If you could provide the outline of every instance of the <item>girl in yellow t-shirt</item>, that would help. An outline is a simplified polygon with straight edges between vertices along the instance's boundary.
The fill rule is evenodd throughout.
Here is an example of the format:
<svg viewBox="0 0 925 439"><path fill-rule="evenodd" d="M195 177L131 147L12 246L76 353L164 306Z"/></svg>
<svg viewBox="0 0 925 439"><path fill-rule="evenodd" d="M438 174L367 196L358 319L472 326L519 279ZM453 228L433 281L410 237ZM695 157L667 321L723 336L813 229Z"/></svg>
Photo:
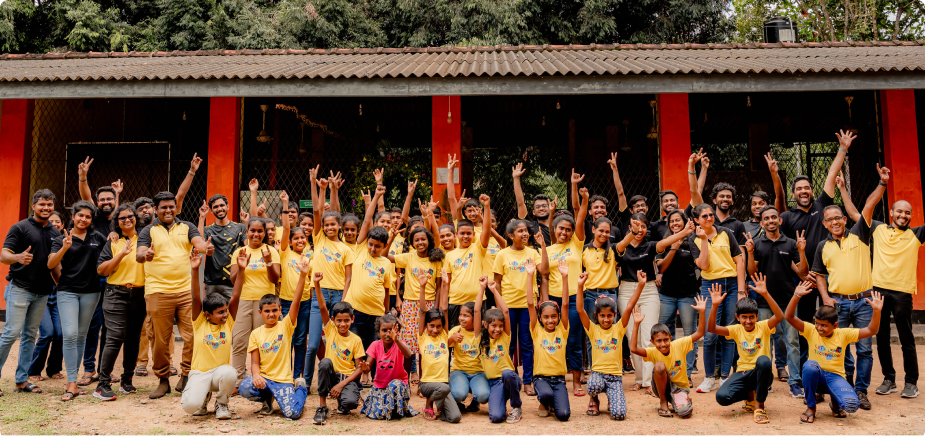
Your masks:
<svg viewBox="0 0 925 439"><path fill-rule="evenodd" d="M426 272L421 272L417 276L420 285L419 304L419 321L418 338L421 357L420 392L427 400L427 406L424 411L425 418L431 420L438 419L452 423L458 423L461 418L459 408L451 394L449 384L449 359L448 336L445 324L445 314L442 310L446 310L446 289L448 285L447 281L442 282L437 299L441 304L440 309L435 308L425 311L425 290L431 275ZM446 273L441 269L441 277L446 278ZM432 407L436 404L436 411Z"/></svg>
<svg viewBox="0 0 925 439"><path fill-rule="evenodd" d="M308 233L300 227L291 227L289 215L281 215L282 231L280 238L280 250L281 270L279 295L283 314L288 314L294 298L294 292L300 276L299 263L303 260L311 262L313 252L308 240ZM292 341L292 348L294 352L294 358L305 358L306 352L306 346L311 309L311 294L304 294L301 299L302 303L299 309L299 314ZM304 370L304 361L294 361L293 378L299 378L303 376ZM289 206L289 198L284 190L280 195L283 206ZM311 290L311 285L306 286Z"/></svg>
<svg viewBox="0 0 925 439"><path fill-rule="evenodd" d="M539 417L547 417L554 412L557 419L564 422L570 418L570 408L564 376L566 372L566 349L568 342L569 320L562 318L558 304L552 301L543 301L538 308L540 324L538 325L537 309L534 305L533 293L534 285L529 278L526 283L526 297L532 338L535 351L533 382L539 404L538 413ZM568 274L570 265L564 260L560 260L557 265L563 287L562 294L562 312L567 314L569 306ZM526 272L531 275L535 274L536 268L531 261L527 261Z"/></svg>
<svg viewBox="0 0 925 439"><path fill-rule="evenodd" d="M511 335L512 325L509 310L501 293L499 284L494 281L487 281L487 287L492 293L497 308L489 309L483 312L483 295L478 295L475 304L475 313L472 326L482 328L479 343L482 366L490 387L489 404L489 418L492 423L501 423L506 419L508 423L518 422L522 416L522 402L520 398L522 383L513 366L511 355ZM508 416L505 409L509 400L513 411Z"/></svg>
<svg viewBox="0 0 925 439"><path fill-rule="evenodd" d="M468 302L459 306L458 325L452 328L449 333L448 344L453 350L453 362L450 374L450 390L458 404L462 404L471 392L472 396L472 401L466 409L469 412L478 412L481 404L489 403L490 388L479 357L479 347L482 330L474 325L475 307L475 302ZM488 283L488 276L482 276L478 279L479 289L478 297L483 296ZM445 282L451 285L449 279Z"/></svg>
<svg viewBox="0 0 925 439"><path fill-rule="evenodd" d="M524 372L523 380L527 395L532 396L537 395L531 384L533 377L533 346L529 329L530 320L526 298L528 293L525 287L528 278L536 286L536 275L526 273L527 263L532 263L542 275L549 273L547 251L542 233L531 236L528 221L521 219L515 219L508 223L506 233L512 241L512 245L500 251L495 260L493 269L495 282L499 284L506 303L510 308L513 331L512 339L518 340ZM528 246L534 239L541 245L541 253ZM532 289L529 294L534 294Z"/></svg>

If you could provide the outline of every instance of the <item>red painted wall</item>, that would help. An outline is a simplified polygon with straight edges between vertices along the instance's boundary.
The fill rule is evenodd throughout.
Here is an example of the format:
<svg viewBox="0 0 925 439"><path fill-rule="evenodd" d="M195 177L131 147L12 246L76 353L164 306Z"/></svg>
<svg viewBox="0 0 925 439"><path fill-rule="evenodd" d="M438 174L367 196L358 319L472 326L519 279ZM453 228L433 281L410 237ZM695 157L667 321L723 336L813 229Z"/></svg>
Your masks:
<svg viewBox="0 0 925 439"><path fill-rule="evenodd" d="M688 94L661 94L657 95L660 153L659 151L660 181L662 190L670 189L678 193L679 207L684 208L690 202L689 187L687 176L687 163L691 153L690 126ZM657 206L661 203L656 199L650 206Z"/></svg>
<svg viewBox="0 0 925 439"><path fill-rule="evenodd" d="M230 206L229 213L229 218L238 218L239 206L239 193L238 189L239 171L239 143L241 124L241 99L237 97L212 97L210 104L210 120L207 164L208 168L207 179L207 195L222 194L228 198ZM210 213L206 223L211 222L215 220ZM198 201L193 205L200 206Z"/></svg>
<svg viewBox="0 0 925 439"><path fill-rule="evenodd" d="M0 176L0 203L3 207L0 211L0 227L4 237L11 226L26 217L28 209L29 174L34 108L34 100L16 99L18 100L4 100L0 109ZM5 289L7 282L5 278L9 270L9 265L0 264L0 288ZM0 296L0 308L6 308L5 301ZM56 204L56 208L62 207Z"/></svg>
<svg viewBox="0 0 925 439"><path fill-rule="evenodd" d="M880 90L883 132L885 166L891 170L890 182L887 188L888 202L891 204L899 200L907 200L912 206L913 216L910 225L917 226L925 224L925 214L923 208L922 186L916 118L914 90L907 89L903 90ZM925 246L919 251L918 277L918 291L914 298L914 309L921 310L925 309Z"/></svg>
<svg viewBox="0 0 925 439"><path fill-rule="evenodd" d="M459 96L432 96L432 174L433 192L435 201L440 202L446 185L437 183L437 168L445 168L447 164L447 154L455 154L458 160L462 160L461 147L461 105ZM461 184L455 184L456 197L459 197ZM452 176L449 176L447 181L452 182ZM448 122L448 111L452 116Z"/></svg>

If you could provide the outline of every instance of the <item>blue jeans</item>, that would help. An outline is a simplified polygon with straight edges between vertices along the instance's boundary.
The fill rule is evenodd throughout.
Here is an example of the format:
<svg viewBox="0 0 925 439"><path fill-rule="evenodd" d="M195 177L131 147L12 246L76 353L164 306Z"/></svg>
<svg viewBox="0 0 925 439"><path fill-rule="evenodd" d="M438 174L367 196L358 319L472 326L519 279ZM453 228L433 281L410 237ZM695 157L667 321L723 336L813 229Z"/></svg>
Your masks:
<svg viewBox="0 0 925 439"><path fill-rule="evenodd" d="M28 371L33 355L36 337L46 307L48 296L34 294L23 288L17 287L9 283L5 291L6 309L6 321L3 332L0 336L0 369L5 364L12 346L18 338L21 338L20 348L15 376L16 384L26 383L28 379Z"/></svg>
<svg viewBox="0 0 925 439"><path fill-rule="evenodd" d="M510 400L510 404L512 408L520 408L522 404L520 393L522 386L521 380L513 370L504 370L501 377L488 380L490 388L489 405L489 418L491 423L500 423L506 421L506 411L507 401Z"/></svg>
<svg viewBox="0 0 925 439"><path fill-rule="evenodd" d="M585 290L583 294L583 306L591 322L597 324L597 320L595 311L597 300L601 297L609 297L614 302L614 311L615 317L619 317L619 312L616 306L616 300L618 292L617 288L611 289L593 289ZM592 364L591 345L587 334L582 331L582 341L587 362L589 366Z"/></svg>
<svg viewBox="0 0 925 439"><path fill-rule="evenodd" d="M704 364L706 377L710 377L714 373L717 357L721 357L721 376L727 378L733 366L736 348L734 340L728 340L715 334L707 332L704 338ZM723 293L728 295L718 307L715 318L715 324L722 326L730 326L736 322L735 315L738 290L736 277L718 279L702 281L701 296L705 298L708 313L712 306L712 300L708 289L714 284L719 284Z"/></svg>
<svg viewBox="0 0 925 439"><path fill-rule="evenodd" d="M323 329L321 319L320 309L318 305L318 294L313 294L311 302L308 332L308 341L305 362L304 377L306 381L306 385L310 388L315 368L316 354L319 348ZM334 290L322 288L321 293L325 300L327 308L330 311L335 303L342 301L343 294L343 290Z"/></svg>
<svg viewBox="0 0 925 439"><path fill-rule="evenodd" d="M553 410L556 418L562 422L568 421L570 414L569 396L565 381L563 376L537 376L534 380L534 387L537 393L537 400L545 407Z"/></svg>
<svg viewBox="0 0 925 439"><path fill-rule="evenodd" d="M50 377L60 372L63 367L63 355L62 346L63 342L61 324L57 306L57 297L55 293L49 295L46 309L42 317L39 330L39 337L36 342L31 364L29 368L29 376L40 376L44 368L46 375Z"/></svg>
<svg viewBox="0 0 925 439"><path fill-rule="evenodd" d="M788 351L786 346L784 325L788 322L783 320L777 325L775 333L771 337L772 341L774 366L777 370L787 366L787 359ZM758 320L768 320L773 317L773 311L768 308L759 308Z"/></svg>
<svg viewBox="0 0 925 439"><path fill-rule="evenodd" d="M582 364L582 344L583 340L586 336L578 311L575 301L576 296L571 296L568 311L568 320L569 324L566 348L566 358L567 368L569 372L576 371L583 371ZM558 304L561 310L562 300L560 297L549 297L550 300Z"/></svg>
<svg viewBox="0 0 925 439"><path fill-rule="evenodd" d="M304 301L300 304L297 322L292 338L292 348L294 352L293 378L297 378L302 377L305 368L307 337L310 319L311 309L310 303ZM292 301L280 299L281 307L283 317L288 315Z"/></svg>
<svg viewBox="0 0 925 439"><path fill-rule="evenodd" d="M857 366L849 345L845 350L845 368L847 381L854 384L855 391L861 393L867 393L870 384L873 361L872 350L872 338L864 338L854 343L857 356ZM873 313L873 309L865 299L852 300L835 298L836 302L835 308L838 313L838 328L848 328L850 324L855 328L866 328L870 323ZM855 379L855 369L858 373Z"/></svg>
<svg viewBox="0 0 925 439"><path fill-rule="evenodd" d="M453 370L449 376L449 384L451 393L457 402L463 403L471 391L474 400L481 404L489 403L490 389L488 380L483 372L473 374L469 374L460 370Z"/></svg>
<svg viewBox="0 0 925 439"><path fill-rule="evenodd" d="M64 291L58 291L58 307L62 322L63 350L68 379L68 383L77 381L82 356L90 323L100 297L100 293L76 293Z"/></svg>
<svg viewBox="0 0 925 439"><path fill-rule="evenodd" d="M533 344L530 326L530 320L529 313L527 308L509 308L509 314L511 325L511 340L510 351L513 355L515 351L515 347L519 344L520 350L520 363L523 368L523 384L531 384L533 379Z"/></svg>
<svg viewBox="0 0 925 439"><path fill-rule="evenodd" d="M262 389L255 388L253 381L253 376L249 376L243 380L238 389L240 395L249 400L259 402L266 402L275 399L281 410L284 417L292 419L297 419L301 417L302 413L308 393L308 389L303 386L297 386L287 383L278 383L265 378L266 387Z"/></svg>
<svg viewBox="0 0 925 439"><path fill-rule="evenodd" d="M102 307L103 301L103 297L102 292L105 288L107 277L100 278L101 292L99 301L92 317L87 335L83 355L83 360L84 372L95 372L98 347L106 345L107 331L104 315Z"/></svg>
<svg viewBox="0 0 925 439"><path fill-rule="evenodd" d="M680 313L683 329L684 336L690 336L695 332L698 325L699 316L699 312L691 307L696 303L694 297L680 298L675 298L660 294L660 308L659 323L668 325L674 340L676 332L675 327L676 314ZM691 377L692 371L690 366L696 363L697 342L694 342L693 348L686 356L688 380Z"/></svg>
<svg viewBox="0 0 925 439"><path fill-rule="evenodd" d="M849 413L855 413L858 409L858 397L855 391L845 378L838 374L822 370L821 366L814 360L809 360L803 365L802 374L806 404L810 408L815 408L817 403L815 399L815 394L829 394L837 406Z"/></svg>

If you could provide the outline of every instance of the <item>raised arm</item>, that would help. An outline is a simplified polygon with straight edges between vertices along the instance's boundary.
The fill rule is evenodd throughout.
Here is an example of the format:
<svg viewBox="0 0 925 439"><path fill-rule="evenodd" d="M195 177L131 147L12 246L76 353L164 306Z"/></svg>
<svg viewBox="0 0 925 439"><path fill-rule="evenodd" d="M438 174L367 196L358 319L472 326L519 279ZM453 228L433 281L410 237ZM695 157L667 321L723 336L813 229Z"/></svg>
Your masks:
<svg viewBox="0 0 925 439"><path fill-rule="evenodd" d="M754 286L749 285L748 287L763 297L773 312L773 316L767 321L770 328L776 327L784 318L783 312L780 308L767 289L766 279L763 274L758 273L751 276Z"/></svg>
<svg viewBox="0 0 925 439"><path fill-rule="evenodd" d="M800 332L804 330L805 323L795 315L798 304L801 297L809 293L813 286L811 282L804 281L796 286L793 296L784 313L784 317L789 324Z"/></svg>
<svg viewBox="0 0 925 439"><path fill-rule="evenodd" d="M692 308L698 311L699 315L699 321L697 330L691 336L692 342L695 342L702 338L705 334L705 325L706 299L699 295L695 296L695 305L691 305Z"/></svg>
<svg viewBox="0 0 925 439"><path fill-rule="evenodd" d="M196 250L194 248L190 255L191 276L192 316L193 320L196 320L202 311L202 299L199 281L199 273L202 260L202 255ZM110 262L116 258L114 258L106 262ZM126 247L128 247L128 240L126 243Z"/></svg>
<svg viewBox="0 0 925 439"><path fill-rule="evenodd" d="M527 305L530 322L530 330L533 331L537 322L536 306L534 296L536 267L531 259L526 262L526 271L528 275L526 280L526 284L525 288Z"/></svg>
<svg viewBox="0 0 925 439"><path fill-rule="evenodd" d="M480 243L483 249L487 249L489 244L491 235L493 230L491 226L491 216L490 197L485 194L481 194L479 197L479 201L482 205L482 231L479 237Z"/></svg>
<svg viewBox="0 0 925 439"><path fill-rule="evenodd" d="M618 198L618 204L619 212L624 211L627 207L627 201L626 197L619 174L617 162L617 152L612 152L610 160L607 161L612 171L612 175Z"/></svg>
<svg viewBox="0 0 925 439"><path fill-rule="evenodd" d="M458 212L459 207L455 195L454 170L455 166L459 163L454 153L453 155L448 154L447 171L447 201L448 201L452 217L454 222L458 221L464 217L463 213Z"/></svg>
<svg viewBox="0 0 925 439"><path fill-rule="evenodd" d="M496 307L503 313L504 319L504 330L507 335L511 335L511 323L509 309L501 294L499 282L489 281L488 286L494 297Z"/></svg>
<svg viewBox="0 0 925 439"><path fill-rule="evenodd" d="M663 239L656 244L656 252L661 253L668 247L684 238L694 231L695 226L692 220L688 220L687 224L682 230Z"/></svg>
<svg viewBox="0 0 925 439"><path fill-rule="evenodd" d="M317 167L309 169L310 183L310 196L312 201L313 223L316 229L320 231L323 230L321 220L323 213L323 199L319 200L319 196L317 192L317 175L319 171L320 165L315 166Z"/></svg>
<svg viewBox="0 0 925 439"><path fill-rule="evenodd" d="M259 182L255 179L251 179L248 184L249 191L250 195L250 205L248 213L250 218L255 218L259 216L258 211L257 196L257 192L259 188Z"/></svg>
<svg viewBox="0 0 925 439"><path fill-rule="evenodd" d="M281 253L286 251L288 247L291 227L289 213L280 215L280 218L282 229L280 240L280 251ZM284 208L288 209L289 201L289 197L286 191L282 191L279 197Z"/></svg>
<svg viewBox="0 0 925 439"><path fill-rule="evenodd" d="M715 317L719 306L728 294L729 293L722 293L722 289L719 283L714 283L710 285L709 291L712 302L710 313L707 319L707 331L714 334L722 336L728 336L730 331L724 326L718 326L715 321Z"/></svg>
<svg viewBox="0 0 925 439"><path fill-rule="evenodd" d="M585 330L591 329L590 328L591 321L584 307L579 305L584 303L584 286L588 277L588 272L583 272L579 274L577 285L576 302L576 307L581 323Z"/></svg>
<svg viewBox="0 0 925 439"><path fill-rule="evenodd" d="M699 254L695 259L695 263L699 269L704 270L708 270L710 266L709 251L709 244L708 239L705 232L701 227L697 226L695 230L696 237L701 239L701 244L704 248L700 249ZM691 248L693 252L693 245Z"/></svg>
<svg viewBox="0 0 925 439"><path fill-rule="evenodd" d="M93 202L93 194L88 184L87 179L89 168L94 160L88 156L83 162L78 164L79 192L82 200Z"/></svg>
<svg viewBox="0 0 925 439"><path fill-rule="evenodd" d="M517 205L517 217L522 219L527 217L528 211L526 206L523 192L521 186L520 178L526 172L522 163L517 163L517 165L512 168L513 183L516 203Z"/></svg>
<svg viewBox="0 0 925 439"><path fill-rule="evenodd" d="M851 199L851 194L847 191L842 173L840 170L836 180L836 185L839 190L844 206L846 214L852 221L856 222L860 220L861 216L861 212L859 212ZM881 190L882 186L878 186L871 195L872 196L879 192L882 194Z"/></svg>
<svg viewBox="0 0 925 439"><path fill-rule="evenodd" d="M696 206L703 203L702 193L698 189L698 185L695 165L705 156L701 149L699 152L691 154L688 161L688 173L689 189L691 197L691 206Z"/></svg>
<svg viewBox="0 0 925 439"><path fill-rule="evenodd" d="M331 171L331 175L329 179L330 188L331 192L331 209L337 212L341 212L341 209L339 201L339 187L343 184L343 180L339 171L336 175ZM376 182L380 185L383 184L380 182Z"/></svg>
<svg viewBox="0 0 925 439"><path fill-rule="evenodd" d="M578 212L580 208L580 204L579 191L578 184L583 181L586 175L577 174L573 167L571 177L571 195L572 207L574 212Z"/></svg>
<svg viewBox="0 0 925 439"><path fill-rule="evenodd" d="M585 221L587 217L589 204L589 192L587 188L583 188L579 190L581 201L577 211L575 233L576 236L579 241L584 242L586 233L585 226ZM582 179L585 177L581 175Z"/></svg>
<svg viewBox="0 0 925 439"><path fill-rule="evenodd" d="M785 194L779 171L779 164L772 156L769 151L765 156L766 161L768 165L774 187L775 197L774 205L778 212L784 212L786 207L785 200Z"/></svg>
<svg viewBox="0 0 925 439"><path fill-rule="evenodd" d="M481 276L479 279L480 290L475 301L473 319L473 329L475 332L479 332L482 325L482 314L483 298L489 282L488 276Z"/></svg>
<svg viewBox="0 0 925 439"><path fill-rule="evenodd" d="M701 165L701 171L698 176L697 181L697 187L698 193L703 194L704 189L706 182L710 160L708 157L704 156L700 161Z"/></svg>
<svg viewBox="0 0 925 439"><path fill-rule="evenodd" d="M750 232L746 232L746 241L745 246L747 258L747 272L749 276L754 275L757 271L757 262L754 256L754 251L755 247L753 238Z"/></svg>
<svg viewBox="0 0 925 439"><path fill-rule="evenodd" d="M638 342L638 336L641 324L645 317L640 308L633 307L632 310L633 321L634 327L630 338L630 349L633 354L641 356L644 360L647 356L645 348L639 347ZM626 308L625 314L629 315L630 308Z"/></svg>
<svg viewBox="0 0 925 439"><path fill-rule="evenodd" d="M383 196L385 192L385 186L378 185L375 192L372 202L367 205L362 225L357 237L357 243L363 243L367 238L369 232L372 227L372 218L374 217L376 210L376 204Z"/></svg>
<svg viewBox="0 0 925 439"><path fill-rule="evenodd" d="M538 232L535 237L536 241L540 244L541 248L541 260L539 264L537 264L537 268L540 273L546 275L549 273L549 263L546 244L542 232Z"/></svg>
<svg viewBox="0 0 925 439"><path fill-rule="evenodd" d="M880 177L880 182L870 196L869 196L861 213L867 222L870 223L872 219L873 212L876 206L880 201L890 180L890 170L884 167L880 168L879 163L877 165L877 171Z"/></svg>
<svg viewBox="0 0 925 439"><path fill-rule="evenodd" d="M408 181L408 193L405 200L402 210L401 215L401 224L407 224L409 220L410 216L410 211L413 197L418 181L416 178L414 181Z"/></svg>
<svg viewBox="0 0 925 439"><path fill-rule="evenodd" d="M857 136L849 131L840 130L840 132L836 134L840 145L837 154L829 168L827 176L824 185L824 190L829 196L834 198L835 180L843 164L847 153L853 141Z"/></svg>
<svg viewBox="0 0 925 439"><path fill-rule="evenodd" d="M275 285L279 280L281 270L280 263L272 261L272 254L269 245L265 243L265 247L261 249L262 257L267 268L267 275L270 283Z"/></svg>
<svg viewBox="0 0 925 439"><path fill-rule="evenodd" d="M626 306L626 310L634 309L637 303L642 291L646 284L647 276L643 270L637 270L637 286L634 290ZM624 328L629 324L630 313L624 311L624 314L621 318L621 322Z"/></svg>
<svg viewBox="0 0 925 439"><path fill-rule="evenodd" d="M176 215L178 216L182 211L182 207L184 199L190 188L193 180L203 160L195 153L191 161L191 165L187 175L181 183L176 194Z"/></svg>
<svg viewBox="0 0 925 439"><path fill-rule="evenodd" d="M233 292L229 304L229 311L231 316L237 316L237 313L240 301L240 296L243 289L244 281L246 274L244 269L249 261L249 257L243 249L240 250L243 250L237 254L236 263L238 270L241 274L234 279L233 284Z"/></svg>
<svg viewBox="0 0 925 439"><path fill-rule="evenodd" d="M881 312L883 305L883 299L880 293L873 290L871 298L865 299L871 306L873 310L873 314L868 327L859 329L859 339L871 337L877 334L879 329L881 316Z"/></svg>
<svg viewBox="0 0 925 439"><path fill-rule="evenodd" d="M204 229L207 217L210 210L206 200L203 200L203 205L199 209L199 217L197 227L198 233L199 231L200 236L205 236Z"/></svg>
<svg viewBox="0 0 925 439"><path fill-rule="evenodd" d="M417 277L420 285L419 296L419 322L418 335L423 334L426 329L426 313L427 309L426 304L426 287L431 277L431 275L423 271Z"/></svg>
<svg viewBox="0 0 925 439"><path fill-rule="evenodd" d="M806 230L802 230L797 232L796 246L799 254L799 261L796 265L792 263L792 269L801 279L805 279L809 270L807 258L805 252L807 244L805 237Z"/></svg>
<svg viewBox="0 0 925 439"><path fill-rule="evenodd" d="M322 328L326 326L330 319L329 312L326 305L325 300L316 300L318 303L319 310L321 318ZM319 272L314 272L313 274L312 281L314 285L314 290L321 292L320 282L323 278L323 273ZM320 294L318 297L322 297Z"/></svg>
<svg viewBox="0 0 925 439"><path fill-rule="evenodd" d="M306 278L310 267L310 260L303 257L298 262L298 266L300 271L299 278L293 294L293 300L288 315L292 324L295 325L298 323L298 317L306 282ZM309 295L311 295L311 289L309 289Z"/></svg>

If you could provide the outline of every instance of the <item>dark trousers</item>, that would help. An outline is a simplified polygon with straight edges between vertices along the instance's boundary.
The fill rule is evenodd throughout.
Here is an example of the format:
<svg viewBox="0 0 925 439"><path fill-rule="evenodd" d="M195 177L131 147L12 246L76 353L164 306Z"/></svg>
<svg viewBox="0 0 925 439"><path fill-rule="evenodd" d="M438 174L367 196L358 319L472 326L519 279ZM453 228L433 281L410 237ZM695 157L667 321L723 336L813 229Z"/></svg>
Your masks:
<svg viewBox="0 0 925 439"><path fill-rule="evenodd" d="M112 285L107 285L102 297L105 326L109 332L104 340L99 369L101 385L110 383L112 371L120 350L123 349L123 373L121 377L122 383L131 382L139 349L139 341L146 314L146 304L144 292L144 287L134 288Z"/></svg>
<svg viewBox="0 0 925 439"><path fill-rule="evenodd" d="M510 370L503 370L501 378L489 379L490 392L489 399L489 414L490 422L495 423L505 422L507 401L510 400L510 404L512 408L520 408L522 404L520 393L522 386L522 381L514 371Z"/></svg>
<svg viewBox="0 0 925 439"><path fill-rule="evenodd" d="M331 389L346 378L346 375L338 373L334 370L333 363L328 357L319 362L318 369L318 386L317 388L319 396L327 398ZM338 399L338 407L345 411L350 411L357 408L359 404L360 394L360 387L356 381L350 381L342 390Z"/></svg>
<svg viewBox="0 0 925 439"><path fill-rule="evenodd" d="M452 328L459 325L459 320L460 310L463 305L457 305L449 304L447 311L447 331Z"/></svg>
<svg viewBox="0 0 925 439"><path fill-rule="evenodd" d="M354 320L350 327L350 331L360 337L364 347L364 351L368 349L372 342L379 339L379 337L375 329L375 324L378 316L370 315L354 309ZM370 362L370 377L375 378L376 369L375 366L375 361Z"/></svg>
<svg viewBox="0 0 925 439"><path fill-rule="evenodd" d="M530 327L530 320L529 313L527 308L509 308L509 314L511 325L511 337L510 352L515 352L515 348L519 346L519 350L520 364L523 368L523 384L531 384L533 379L533 344Z"/></svg>
<svg viewBox="0 0 925 439"><path fill-rule="evenodd" d="M817 289L813 289L810 293L802 297L797 306L796 315L799 319L805 322L814 322L814 316L817 309L817 304L820 297ZM804 337L799 337L800 355L800 368L802 369L808 359L808 351L809 347ZM795 284L797 284L802 281L795 277Z"/></svg>
<svg viewBox="0 0 925 439"><path fill-rule="evenodd" d="M304 300L300 305L298 312L296 328L293 333L291 345L293 350L293 378L298 378L302 377L305 369L307 350L307 339L310 320L311 309L310 302ZM280 299L282 315L287 316L293 302L282 299Z"/></svg>
<svg viewBox="0 0 925 439"><path fill-rule="evenodd" d="M31 364L29 370L29 376L40 376L43 368L49 378L63 370L63 334L56 301L56 293L49 295L47 305L40 324L39 336L36 342Z"/></svg>
<svg viewBox="0 0 925 439"><path fill-rule="evenodd" d="M98 350L98 346L105 346L107 335L107 325L104 324L103 299L106 294L101 294L93 315L91 319L85 342L83 360L84 373L92 373L96 371L96 358ZM105 278L101 278L101 283L105 284Z"/></svg>
<svg viewBox="0 0 925 439"><path fill-rule="evenodd" d="M570 300L568 312L568 320L569 324L566 348L566 356L567 368L569 372L576 371L582 371L582 345L583 339L586 335L581 321L579 315L577 306L581 306L583 304L576 304L575 300L577 296L572 296ZM552 296L548 298L559 305L561 310L562 301L561 297L556 297Z"/></svg>
<svg viewBox="0 0 925 439"><path fill-rule="evenodd" d="M535 389L537 393L537 399L545 408L554 409L555 416L558 420L564 422L568 420L570 416L570 411L569 396L565 381L563 376L535 376L533 381Z"/></svg>
<svg viewBox="0 0 925 439"><path fill-rule="evenodd" d="M884 303L877 337L877 353L883 374L885 379L895 382L896 374L891 353L890 338L891 333L890 318L891 314L896 325L901 347L905 377L905 383L916 384L919 375L915 342L912 330L913 295L878 287L874 287L875 291L882 292Z"/></svg>
<svg viewBox="0 0 925 439"><path fill-rule="evenodd" d="M748 401L750 392L756 391L756 400L760 403L764 403L767 397L769 388L773 380L772 365L771 359L763 355L757 359L755 368L747 371L739 371L732 373L716 393L716 399L719 404L723 406L728 406L740 401Z"/></svg>

